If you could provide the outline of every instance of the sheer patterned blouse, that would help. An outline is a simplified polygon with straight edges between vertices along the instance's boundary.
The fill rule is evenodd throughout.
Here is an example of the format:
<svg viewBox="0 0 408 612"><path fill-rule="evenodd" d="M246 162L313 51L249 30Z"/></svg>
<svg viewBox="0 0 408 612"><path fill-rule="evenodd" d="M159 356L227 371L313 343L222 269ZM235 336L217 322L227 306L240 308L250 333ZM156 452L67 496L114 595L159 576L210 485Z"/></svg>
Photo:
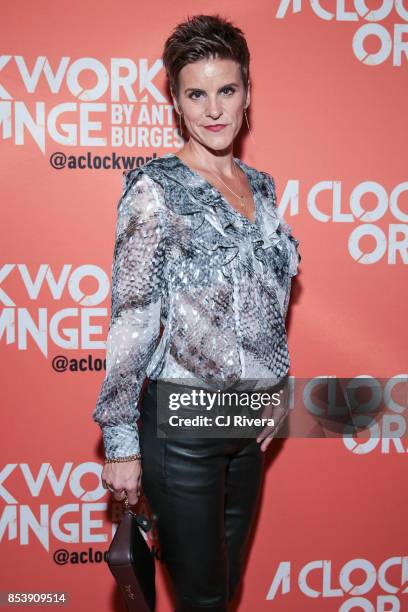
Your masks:
<svg viewBox="0 0 408 612"><path fill-rule="evenodd" d="M127 456L140 451L137 422L139 397L144 379L182 379L184 384L213 383L229 385L247 379L268 380L272 385L284 378L289 369L290 361L285 324L292 278L297 272L301 256L298 250L299 241L293 237L291 228L277 211L274 179L269 173L259 171L234 157L235 161L246 174L254 196L256 215L254 222L250 221L227 202L220 192L173 153L167 153L123 174L123 192L119 201L112 269L111 312L106 351L106 372L92 417L101 427L106 458Z"/></svg>

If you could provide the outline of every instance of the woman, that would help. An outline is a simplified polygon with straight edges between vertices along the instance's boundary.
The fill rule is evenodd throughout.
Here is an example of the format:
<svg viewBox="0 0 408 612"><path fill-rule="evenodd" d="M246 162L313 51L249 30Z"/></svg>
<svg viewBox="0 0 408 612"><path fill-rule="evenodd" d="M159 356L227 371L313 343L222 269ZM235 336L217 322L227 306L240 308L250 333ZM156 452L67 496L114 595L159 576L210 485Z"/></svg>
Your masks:
<svg viewBox="0 0 408 612"><path fill-rule="evenodd" d="M125 174L124 190L119 203L112 277L112 310L107 346L107 369L93 418L102 427L106 459L101 479L119 501L127 495L130 504L136 504L142 487L156 521L162 557L168 568L177 597L177 611L211 610L225 612L241 578L244 556L262 480L264 453L286 413L272 426L265 426L257 437L161 437L157 435L156 397L160 380L181 380L179 389L199 388L271 388L286 378L290 364L285 325L292 276L296 274L300 256L289 226L277 214L274 180L267 172L260 172L233 156L233 146L250 102L249 53L242 31L220 16L198 15L177 26L165 44L163 60L175 109L184 123L189 139L181 151L160 156ZM141 399L141 389L146 376L149 383ZM141 415L140 441L137 423Z"/></svg>

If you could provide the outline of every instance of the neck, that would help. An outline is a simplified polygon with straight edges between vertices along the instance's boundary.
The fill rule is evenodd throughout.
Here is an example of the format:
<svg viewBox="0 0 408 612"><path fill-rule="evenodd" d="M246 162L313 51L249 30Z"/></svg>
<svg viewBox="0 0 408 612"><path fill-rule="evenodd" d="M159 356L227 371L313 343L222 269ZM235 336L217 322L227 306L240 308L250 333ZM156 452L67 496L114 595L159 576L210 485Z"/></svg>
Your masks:
<svg viewBox="0 0 408 612"><path fill-rule="evenodd" d="M180 158L188 162L199 170L209 171L224 177L231 179L236 177L235 163L233 159L233 154L232 145L225 149L218 151L212 150L197 143L190 138L188 142L180 152Z"/></svg>

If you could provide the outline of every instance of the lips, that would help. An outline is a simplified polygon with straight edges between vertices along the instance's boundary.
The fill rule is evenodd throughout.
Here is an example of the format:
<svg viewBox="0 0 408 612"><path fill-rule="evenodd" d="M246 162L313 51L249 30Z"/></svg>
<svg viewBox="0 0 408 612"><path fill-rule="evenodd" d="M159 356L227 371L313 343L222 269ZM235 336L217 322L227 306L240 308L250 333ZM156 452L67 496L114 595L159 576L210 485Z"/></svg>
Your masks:
<svg viewBox="0 0 408 612"><path fill-rule="evenodd" d="M204 126L207 130L215 132L218 132L224 129L227 126L224 124L218 124L214 125Z"/></svg>

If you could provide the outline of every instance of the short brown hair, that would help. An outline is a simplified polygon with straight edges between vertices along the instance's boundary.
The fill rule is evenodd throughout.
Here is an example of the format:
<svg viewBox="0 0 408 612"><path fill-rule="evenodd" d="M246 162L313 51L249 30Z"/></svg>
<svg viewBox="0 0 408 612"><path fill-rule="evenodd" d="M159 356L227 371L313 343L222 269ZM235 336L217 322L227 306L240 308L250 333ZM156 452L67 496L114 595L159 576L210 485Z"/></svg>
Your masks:
<svg viewBox="0 0 408 612"><path fill-rule="evenodd" d="M162 58L169 82L171 92L178 100L179 86L179 81L178 77L181 70L187 64L204 59L213 58L231 59L239 63L245 92L248 88L250 53L242 30L235 26L227 19L217 14L213 15L201 15L196 15L177 25L165 43Z"/></svg>

